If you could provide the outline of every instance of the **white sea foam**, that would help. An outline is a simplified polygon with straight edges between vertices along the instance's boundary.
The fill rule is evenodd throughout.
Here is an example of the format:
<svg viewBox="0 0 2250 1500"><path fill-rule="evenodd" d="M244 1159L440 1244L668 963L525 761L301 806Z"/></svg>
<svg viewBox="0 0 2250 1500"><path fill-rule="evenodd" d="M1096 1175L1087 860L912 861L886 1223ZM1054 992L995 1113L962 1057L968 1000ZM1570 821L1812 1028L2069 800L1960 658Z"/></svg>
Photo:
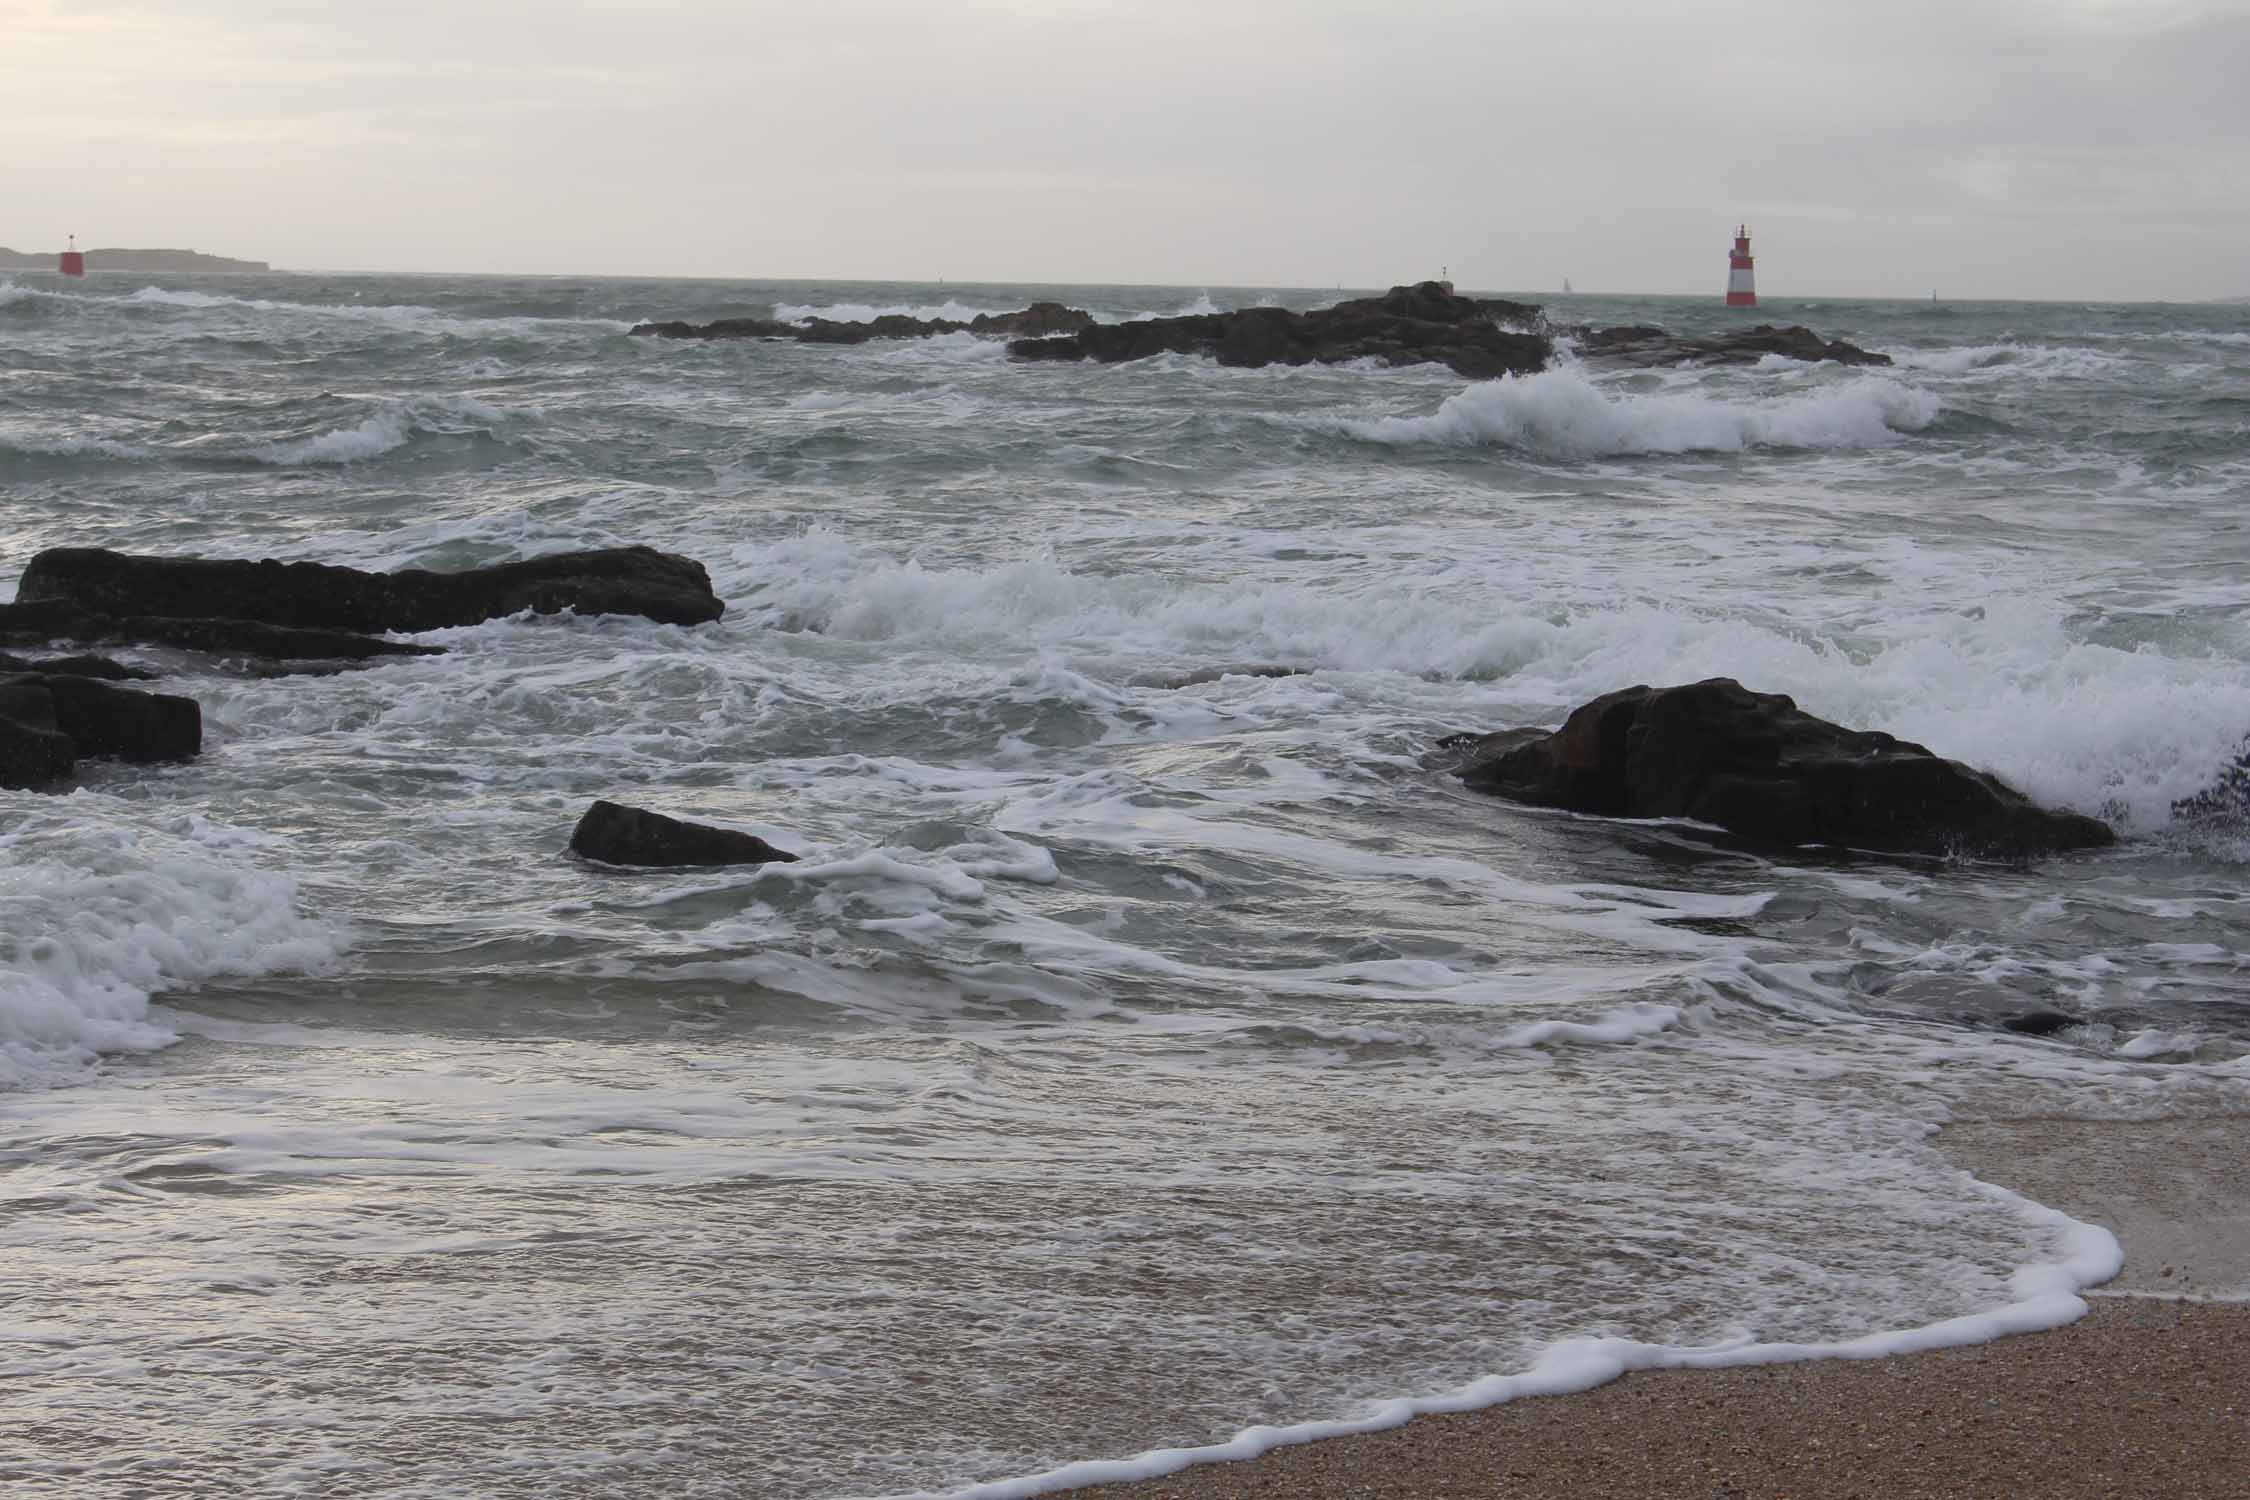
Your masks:
<svg viewBox="0 0 2250 1500"><path fill-rule="evenodd" d="M2026 380L2093 379L2131 374L2145 362L2079 345L2049 345L2002 342L1931 350L1887 349L1897 367L1935 374L1974 378L1983 383L2006 383Z"/></svg>
<svg viewBox="0 0 2250 1500"><path fill-rule="evenodd" d="M621 332L633 326L628 322L610 319L520 316L475 317L415 304L313 303L230 296L194 290L148 286L121 298L91 296L72 299L95 304L166 308L189 311L242 312L351 321L380 325L401 331L435 335L554 334L582 337L589 331Z"/></svg>
<svg viewBox="0 0 2250 1500"><path fill-rule="evenodd" d="M1544 457L1566 459L1694 452L1736 452L1757 448L1862 448L1886 444L1933 424L1942 410L1938 397L1885 376L1860 376L1840 384L1769 400L1729 401L1696 394L1613 395L1576 370L1566 368L1472 385L1427 416L1324 420L1351 435L1388 444L1499 445Z"/></svg>
<svg viewBox="0 0 2250 1500"><path fill-rule="evenodd" d="M189 816L152 829L121 822L99 797L82 792L45 806L16 793L0 843L0 1089L44 1085L80 1079L103 1052L152 1050L176 1040L173 1030L149 1019L150 995L219 977L316 968L339 953L343 937L334 927L299 915L293 878L245 864L230 831Z"/></svg>
<svg viewBox="0 0 2250 1500"><path fill-rule="evenodd" d="M2021 596L1998 598L1979 610L1899 611L1877 639L1848 650L1803 631L1686 608L1624 601L1530 610L1444 589L1338 592L1302 585L1216 586L1143 575L1084 576L1039 556L988 569L947 570L891 561L818 530L796 540L737 549L737 606L771 618L810 623L838 639L900 642L956 655L1009 647L1294 663L1305 667L1492 680L1553 715L1621 684L1734 676L1762 691L1788 692L1809 710L1855 727L1885 729L1999 773L2031 794L2151 830L2169 822L2172 802L2203 789L2250 731L2250 684L2212 660L2082 640L2065 604ZM1254 689L1291 703L1308 685L1286 679Z"/></svg>
<svg viewBox="0 0 2250 1500"><path fill-rule="evenodd" d="M125 459L138 459L150 456L151 450L142 446L108 439L62 435L24 433L0 428L0 451L11 450L22 453L60 457L95 456Z"/></svg>
<svg viewBox="0 0 2250 1500"><path fill-rule="evenodd" d="M1119 321L1125 322L1140 322L1175 317L1209 315L1222 311L1206 290L1185 304L1163 309L1149 309L1126 316Z"/></svg>
<svg viewBox="0 0 2250 1500"><path fill-rule="evenodd" d="M901 1495L893 1500L1023 1500L1058 1490L1155 1478L1203 1463L1249 1460L1279 1448L1328 1438L1387 1430L1424 1415L1477 1410L1530 1396L1573 1394L1595 1388L1632 1371L1675 1368L1716 1369L1832 1358L1873 1359L1988 1342L2010 1335L2053 1329L2075 1321L2089 1309L2079 1292L2115 1276L2124 1261L2114 1234L1995 1187L1992 1195L2018 1203L2023 1217L2048 1226L2059 1243L2060 1260L2024 1267L2010 1280L2012 1300L1996 1308L1923 1326L1830 1343L1740 1341L1705 1347L1663 1345L1622 1338L1576 1338L1550 1345L1522 1374L1493 1374L1439 1395L1385 1400L1361 1417L1249 1427L1226 1442L1197 1447L1152 1449L1127 1459L1080 1461L1018 1478Z"/></svg>

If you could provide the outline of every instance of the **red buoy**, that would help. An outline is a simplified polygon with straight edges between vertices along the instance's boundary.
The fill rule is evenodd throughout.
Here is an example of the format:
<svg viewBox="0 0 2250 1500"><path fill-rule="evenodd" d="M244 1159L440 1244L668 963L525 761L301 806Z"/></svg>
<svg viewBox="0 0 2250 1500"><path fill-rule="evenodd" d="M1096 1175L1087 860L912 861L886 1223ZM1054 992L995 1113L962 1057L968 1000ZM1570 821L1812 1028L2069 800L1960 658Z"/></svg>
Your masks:
<svg viewBox="0 0 2250 1500"><path fill-rule="evenodd" d="M85 273L85 255L75 248L75 235L70 238L69 248L60 254L58 269L61 275L68 277L83 277Z"/></svg>
<svg viewBox="0 0 2250 1500"><path fill-rule="evenodd" d="M1749 233L1745 224L1739 227L1730 255L1728 284L1725 302L1728 307L1753 307L1757 305L1754 283L1754 262L1751 254Z"/></svg>

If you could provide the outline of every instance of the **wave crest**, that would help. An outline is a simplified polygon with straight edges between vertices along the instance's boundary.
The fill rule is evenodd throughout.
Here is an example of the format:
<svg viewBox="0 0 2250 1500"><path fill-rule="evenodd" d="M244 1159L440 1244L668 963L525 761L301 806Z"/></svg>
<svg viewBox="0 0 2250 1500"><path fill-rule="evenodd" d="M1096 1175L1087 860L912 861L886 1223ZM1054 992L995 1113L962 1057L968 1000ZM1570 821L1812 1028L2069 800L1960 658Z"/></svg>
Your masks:
<svg viewBox="0 0 2250 1500"><path fill-rule="evenodd" d="M1476 384L1448 399L1435 413L1426 416L1331 420L1331 425L1357 438L1393 445L1501 446L1545 457L1572 459L1694 452L1739 452L1755 448L1834 449L1875 447L1932 425L1944 409L1936 396L1889 377L1865 376L1817 390L1746 404L1683 393L1611 395L1578 371L1567 368Z"/></svg>

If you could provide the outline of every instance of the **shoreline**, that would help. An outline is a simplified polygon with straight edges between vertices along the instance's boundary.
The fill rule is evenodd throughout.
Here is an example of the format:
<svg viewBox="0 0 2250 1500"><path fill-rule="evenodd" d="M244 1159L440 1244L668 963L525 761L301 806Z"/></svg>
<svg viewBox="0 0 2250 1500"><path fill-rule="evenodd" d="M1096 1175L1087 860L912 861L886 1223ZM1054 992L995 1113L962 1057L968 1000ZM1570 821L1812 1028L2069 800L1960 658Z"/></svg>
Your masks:
<svg viewBox="0 0 2250 1500"><path fill-rule="evenodd" d="M1979 1334L1950 1323L1951 1338L1921 1341L1920 1351L1854 1355L1850 1346L1798 1356L1777 1345L1768 1363L1642 1369L1550 1394L1494 1392L1498 1404L1423 1416L1384 1428L1271 1446L1255 1457L1200 1461L1161 1476L1059 1487L1063 1473L964 1490L981 1500L1044 1494L1066 1500L1271 1500L1312 1495L1394 1500L1630 1500L1669 1496L1787 1495L1796 1500L1907 1500L1911 1497L2040 1495L2046 1500L2142 1494L2234 1500L2250 1471L2250 1114L2139 1122L2033 1117L1948 1125L1932 1145L1972 1175L2116 1236L2124 1255L2115 1275L2066 1296L2087 1311L2045 1325ZM2069 1257L2079 1263L2088 1247L2072 1236Z"/></svg>

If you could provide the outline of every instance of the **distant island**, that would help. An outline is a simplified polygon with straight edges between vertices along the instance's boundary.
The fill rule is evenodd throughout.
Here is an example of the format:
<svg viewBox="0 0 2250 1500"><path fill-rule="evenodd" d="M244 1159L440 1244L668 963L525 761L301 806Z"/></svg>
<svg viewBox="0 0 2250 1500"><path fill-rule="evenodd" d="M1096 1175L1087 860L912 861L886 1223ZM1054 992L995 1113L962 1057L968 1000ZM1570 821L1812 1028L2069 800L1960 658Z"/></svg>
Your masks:
<svg viewBox="0 0 2250 1500"><path fill-rule="evenodd" d="M174 249L105 247L86 250L86 266L89 271L168 272L223 271L228 272L262 272L271 270L269 263L211 255L191 250ZM56 270L59 252L23 253L0 246L0 270Z"/></svg>

